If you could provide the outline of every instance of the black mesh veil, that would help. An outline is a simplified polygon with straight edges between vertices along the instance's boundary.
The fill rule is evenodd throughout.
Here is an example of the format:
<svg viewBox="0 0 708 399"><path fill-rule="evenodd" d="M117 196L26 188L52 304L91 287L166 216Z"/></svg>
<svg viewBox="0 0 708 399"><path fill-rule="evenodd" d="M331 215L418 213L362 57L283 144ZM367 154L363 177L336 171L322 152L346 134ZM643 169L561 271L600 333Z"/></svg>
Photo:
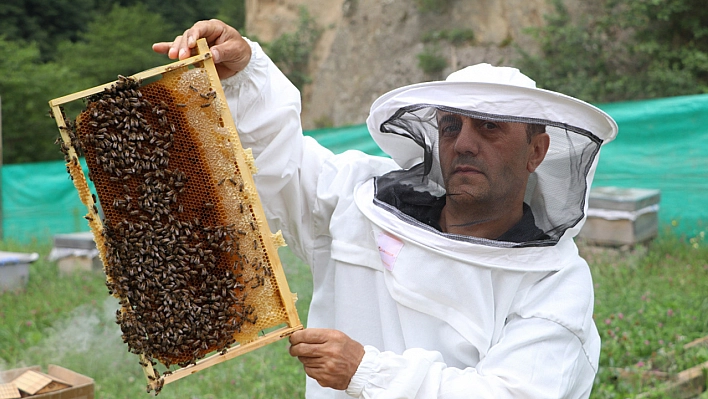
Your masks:
<svg viewBox="0 0 708 399"><path fill-rule="evenodd" d="M491 114L428 104L417 104L401 108L380 125L380 132L409 138L421 147L420 162L412 167L391 172L376 179L376 200L380 204L394 205L390 209L396 212L391 193L411 190L439 197L445 194L439 163L437 111L451 112L474 118L498 122L515 122L545 125L550 138L550 146L544 160L530 176L527 186L524 201L532 211L536 226L544 232L546 237L539 241L513 244L464 236L455 236L451 238L472 241L482 241L488 245L511 246L553 245L569 229L583 219L587 189L587 178L603 140L589 131L557 121Z"/></svg>

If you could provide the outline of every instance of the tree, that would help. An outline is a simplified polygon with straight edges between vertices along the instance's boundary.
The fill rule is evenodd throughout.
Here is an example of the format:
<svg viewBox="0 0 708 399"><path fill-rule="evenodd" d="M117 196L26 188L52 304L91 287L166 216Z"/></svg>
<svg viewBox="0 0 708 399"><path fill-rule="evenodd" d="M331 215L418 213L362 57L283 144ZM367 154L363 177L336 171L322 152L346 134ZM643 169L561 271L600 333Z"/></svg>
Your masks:
<svg viewBox="0 0 708 399"><path fill-rule="evenodd" d="M216 16L216 18L221 20L245 34L244 30L245 26L246 15L245 0L234 1L224 0Z"/></svg>
<svg viewBox="0 0 708 399"><path fill-rule="evenodd" d="M53 144L53 139L59 135L55 122L48 117L48 100L84 88L86 83L81 76L63 65L40 62L40 51L38 45L19 42L12 42L0 37L0 53L12 56L0 58L0 93L2 97L3 129L3 163L14 163L58 159L62 157L57 146Z"/></svg>
<svg viewBox="0 0 708 399"><path fill-rule="evenodd" d="M52 144L58 133L56 125L47 115L48 100L115 80L118 74L128 75L171 62L165 57L151 52L152 42L170 40L198 20L223 16L236 26L236 22L245 20L244 0L224 0L206 3L197 3L184 0L105 0L15 0L0 4L0 49L4 55L0 62L0 92L3 108L4 163L31 162L62 158L59 149ZM67 110L82 108L82 103L67 104Z"/></svg>
<svg viewBox="0 0 708 399"><path fill-rule="evenodd" d="M304 6L300 6L298 30L293 33L285 33L269 43L263 43L264 50L296 87L301 90L305 84L310 83L311 79L308 73L309 60L316 43L322 33L322 29L317 24L315 20Z"/></svg>
<svg viewBox="0 0 708 399"><path fill-rule="evenodd" d="M561 0L553 0L554 12L546 16L546 26L530 30L540 45L540 55L534 55L519 49L521 57L518 65L542 87L562 92L592 102L607 102L703 93L708 92L708 26L708 10L699 0L637 0L630 2L615 0L597 0L594 12L572 16Z"/></svg>
<svg viewBox="0 0 708 399"><path fill-rule="evenodd" d="M94 0L15 0L0 3L0 30L8 40L13 40L36 43L40 51L40 61L47 61L53 58L58 43L65 40L76 40L77 36L94 17L95 9Z"/></svg>
<svg viewBox="0 0 708 399"><path fill-rule="evenodd" d="M114 6L110 13L99 16L89 24L85 33L80 34L78 42L63 42L60 46L60 53L57 57L58 62L69 67L92 81L94 85L102 84L116 79L118 74L129 75L163 64L168 61L165 57L151 51L152 43L175 37L174 28L160 15L149 11L142 4L128 7Z"/></svg>

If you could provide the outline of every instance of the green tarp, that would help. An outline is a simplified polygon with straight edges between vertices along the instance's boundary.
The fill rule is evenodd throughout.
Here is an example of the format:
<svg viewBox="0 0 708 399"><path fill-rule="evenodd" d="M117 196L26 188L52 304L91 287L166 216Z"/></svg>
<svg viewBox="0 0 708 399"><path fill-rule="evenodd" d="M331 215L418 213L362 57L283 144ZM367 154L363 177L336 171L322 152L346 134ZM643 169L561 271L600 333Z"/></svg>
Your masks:
<svg viewBox="0 0 708 399"><path fill-rule="evenodd" d="M661 195L659 216L661 224L675 224L680 232L693 236L705 230L708 222L708 202L705 197L708 192L708 95L700 95L599 105L616 120L619 126L619 134L616 140L604 147L595 179L595 186L611 186L660 189ZM6 165L2 169L2 202L4 238L21 241L50 239L53 234L85 231L89 228L83 217L87 212L66 172L63 161L29 164ZM346 127L314 130L305 132L336 153L354 149L381 156L381 151L369 136L364 124ZM52 131L46 139L53 140L55 135Z"/></svg>
<svg viewBox="0 0 708 399"><path fill-rule="evenodd" d="M682 232L692 235L705 231L708 226L708 95L697 95L641 101L606 104L599 106L614 118L620 127L617 139L602 150L594 185L660 189L661 193L659 217L661 223L677 225Z"/></svg>

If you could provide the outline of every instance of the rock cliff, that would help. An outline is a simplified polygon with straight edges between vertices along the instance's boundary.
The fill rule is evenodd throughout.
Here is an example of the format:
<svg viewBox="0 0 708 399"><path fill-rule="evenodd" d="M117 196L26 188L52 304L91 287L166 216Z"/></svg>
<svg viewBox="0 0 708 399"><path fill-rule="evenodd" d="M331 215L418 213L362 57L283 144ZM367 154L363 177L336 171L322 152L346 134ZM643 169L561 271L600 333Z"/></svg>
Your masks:
<svg viewBox="0 0 708 399"><path fill-rule="evenodd" d="M416 0L247 0L246 31L264 41L271 41L284 33L296 31L301 6L306 7L323 31L310 57L309 70L312 82L303 88L303 127L309 129L325 125L339 126L363 123L367 117L371 103L380 95L399 86L430 80L444 79L447 74L464 66L484 62L496 65L514 65L516 46L533 50L533 43L529 35L524 32L526 28L543 24L543 14L551 9L546 0L440 0L436 2ZM474 39L454 46L449 40L423 41L424 36L453 30L473 33ZM425 73L419 65L418 55L424 52L432 53L446 60L447 66L437 72ZM436 9L422 7L423 3L440 5Z"/></svg>

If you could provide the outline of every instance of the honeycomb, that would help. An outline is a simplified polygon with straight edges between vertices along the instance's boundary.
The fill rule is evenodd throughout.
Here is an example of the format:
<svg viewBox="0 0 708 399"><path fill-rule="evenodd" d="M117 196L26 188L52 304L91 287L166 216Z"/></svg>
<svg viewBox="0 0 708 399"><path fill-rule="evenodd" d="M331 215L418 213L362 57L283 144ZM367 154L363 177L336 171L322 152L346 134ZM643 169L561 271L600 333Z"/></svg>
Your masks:
<svg viewBox="0 0 708 399"><path fill-rule="evenodd" d="M134 79L122 77L112 86L87 98L86 107L68 127L72 147L84 155L104 216L100 222L95 209L86 216L93 231L101 231L96 240L104 265L109 292L121 301L116 317L129 351L161 362L168 370L172 365L187 366L215 351L223 353L233 344L254 341L262 330L287 322L288 318L273 270L273 260L265 246L264 230L255 210L257 195L249 175L255 172L253 157L246 155L248 171L240 170L234 153L242 150L237 137L229 133L222 118L226 103L211 86L206 69L183 67L166 72L160 80L144 85ZM62 146L68 161L67 167L74 179L83 179L76 157ZM85 204L91 194L84 182L75 183Z"/></svg>

